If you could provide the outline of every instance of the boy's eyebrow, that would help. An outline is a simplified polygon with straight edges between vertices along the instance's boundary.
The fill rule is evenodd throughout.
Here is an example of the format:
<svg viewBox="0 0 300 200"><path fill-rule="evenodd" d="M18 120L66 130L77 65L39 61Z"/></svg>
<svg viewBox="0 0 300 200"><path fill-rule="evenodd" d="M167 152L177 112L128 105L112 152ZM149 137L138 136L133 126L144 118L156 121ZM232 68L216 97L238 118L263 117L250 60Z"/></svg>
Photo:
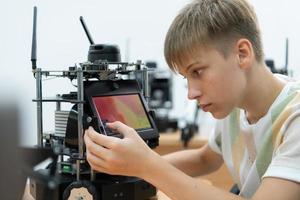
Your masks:
<svg viewBox="0 0 300 200"><path fill-rule="evenodd" d="M199 61L192 63L186 67L186 68L185 72L189 72L187 71L192 67L197 64L201 64L198 62Z"/></svg>
<svg viewBox="0 0 300 200"><path fill-rule="evenodd" d="M189 69L195 65L200 64L200 62L198 61L193 63L192 63L188 65L188 66L184 68L184 72L187 73ZM183 74L183 72L182 74L179 70L178 73L179 74L185 77ZM205 66L200 66L200 68L203 68Z"/></svg>

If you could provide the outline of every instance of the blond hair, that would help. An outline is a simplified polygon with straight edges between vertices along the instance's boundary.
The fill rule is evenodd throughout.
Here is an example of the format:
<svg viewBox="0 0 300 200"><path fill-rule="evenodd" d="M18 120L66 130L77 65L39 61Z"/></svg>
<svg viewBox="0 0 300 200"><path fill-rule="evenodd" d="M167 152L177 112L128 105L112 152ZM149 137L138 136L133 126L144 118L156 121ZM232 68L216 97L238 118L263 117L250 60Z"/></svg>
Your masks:
<svg viewBox="0 0 300 200"><path fill-rule="evenodd" d="M245 0L194 0L183 8L174 20L170 27L166 36L164 50L165 58L170 68L174 71L178 71L178 66L182 65L184 59L195 54L195 53L199 48L211 46L215 47L226 59L229 49L237 39L244 38L248 39L251 43L253 47L256 59L260 63L263 59L263 54L260 31L256 15L252 6Z"/></svg>

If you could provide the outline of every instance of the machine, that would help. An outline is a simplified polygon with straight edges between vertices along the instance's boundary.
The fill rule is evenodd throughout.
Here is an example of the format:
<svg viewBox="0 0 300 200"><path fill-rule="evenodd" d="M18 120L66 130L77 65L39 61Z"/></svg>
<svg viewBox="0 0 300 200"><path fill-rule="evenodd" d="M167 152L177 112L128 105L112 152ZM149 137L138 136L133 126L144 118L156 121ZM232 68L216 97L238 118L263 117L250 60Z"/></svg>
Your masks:
<svg viewBox="0 0 300 200"><path fill-rule="evenodd" d="M120 51L117 45L101 44L95 44L82 17L80 17L80 21L90 42L90 46L87 61L75 65L65 70L46 71L36 66L36 20L37 10L35 6L33 22L32 63L32 71L36 80L36 98L32 101L36 102L37 116L37 132L38 144L36 148L31 149L32 155L31 165L47 158L51 160L45 168L35 170L30 173L30 192L35 199L68 200L86 199L103 200L138 200L147 199L156 195L156 188L150 184L136 177L115 176L93 171L86 160L85 147L83 138L85 129L92 125L99 133L114 137L123 137L118 133L111 132L106 126L106 122L120 121L134 128L149 147L154 148L158 146L159 136L154 120L154 113L149 110L147 103L149 98L148 77L148 69L140 60L132 63L121 61ZM43 97L42 79L52 77L69 79L75 86L75 91L62 94L57 93L50 97ZM55 116L55 130L51 132L43 132L43 107L46 102L56 103ZM62 110L62 104L71 104L71 110Z"/></svg>

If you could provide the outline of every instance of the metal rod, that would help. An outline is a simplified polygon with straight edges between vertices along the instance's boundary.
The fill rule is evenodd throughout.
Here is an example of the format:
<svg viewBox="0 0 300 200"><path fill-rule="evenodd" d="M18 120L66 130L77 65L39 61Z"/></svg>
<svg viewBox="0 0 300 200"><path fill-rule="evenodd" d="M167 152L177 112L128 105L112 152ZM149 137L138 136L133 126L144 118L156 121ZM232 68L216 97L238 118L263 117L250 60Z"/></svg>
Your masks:
<svg viewBox="0 0 300 200"><path fill-rule="evenodd" d="M42 147L43 145L43 123L42 106L42 101L37 101L37 142L38 146ZM35 75L36 77L36 96L37 100L42 100L42 76L41 69L37 67Z"/></svg>
<svg viewBox="0 0 300 200"><path fill-rule="evenodd" d="M92 168L90 172L91 173L90 180L93 181L95 180L95 172Z"/></svg>
<svg viewBox="0 0 300 200"><path fill-rule="evenodd" d="M56 104L56 111L61 111L61 102L57 101ZM60 94L57 94L56 97L59 98L61 97Z"/></svg>
<svg viewBox="0 0 300 200"><path fill-rule="evenodd" d="M33 15L33 28L32 41L31 58L32 66L32 70L35 70L36 68L37 53L36 52L37 45L35 44L37 44L36 39L36 29L37 13L37 8L35 5Z"/></svg>
<svg viewBox="0 0 300 200"><path fill-rule="evenodd" d="M83 159L84 155L83 140L83 104L82 102L84 101L83 88L83 72L81 67L78 67L77 70L77 100L81 102L82 103L78 103L78 141L79 159ZM80 177L80 160L77 160L77 174L78 180Z"/></svg>
<svg viewBox="0 0 300 200"><path fill-rule="evenodd" d="M55 134L57 134L57 127L56 129L57 121L57 111L61 111L61 102L57 101L56 100L56 104L55 119ZM61 97L60 93L59 95L58 93L56 96L57 99ZM63 162L63 157L61 154L60 161Z"/></svg>
<svg viewBox="0 0 300 200"><path fill-rule="evenodd" d="M79 154L80 158L83 158L84 154L83 147L83 121L82 123L83 117L83 104L82 102L84 101L83 88L83 72L81 67L78 67L77 72L77 90L78 88L77 100L81 102L82 103L78 103L78 130Z"/></svg>
<svg viewBox="0 0 300 200"><path fill-rule="evenodd" d="M143 72L143 82L144 80L143 84L144 94L146 102L149 102L149 97L150 99L149 92L148 77L148 70L146 66L144 66L143 70L142 74Z"/></svg>
<svg viewBox="0 0 300 200"><path fill-rule="evenodd" d="M76 178L78 182L80 179L80 171L81 165L80 164L80 160L76 160Z"/></svg>
<svg viewBox="0 0 300 200"><path fill-rule="evenodd" d="M285 69L287 70L288 69L288 65L289 53L289 40L290 39L286 38L285 49Z"/></svg>

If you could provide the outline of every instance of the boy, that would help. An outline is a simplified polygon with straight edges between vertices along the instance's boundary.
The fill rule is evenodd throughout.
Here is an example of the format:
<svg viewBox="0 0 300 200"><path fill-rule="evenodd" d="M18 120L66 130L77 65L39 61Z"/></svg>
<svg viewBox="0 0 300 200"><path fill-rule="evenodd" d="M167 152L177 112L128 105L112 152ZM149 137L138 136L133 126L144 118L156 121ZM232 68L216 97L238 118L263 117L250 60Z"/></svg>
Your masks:
<svg viewBox="0 0 300 200"><path fill-rule="evenodd" d="M256 16L252 8L246 0L195 0L183 9L172 23L165 40L165 56L168 64L172 70L178 72L186 78L188 83L188 98L196 100L203 111L211 113L218 121L216 129L211 136L207 145L200 149L183 151L168 155L164 159L149 149L133 129L119 122L110 123L108 127L123 134L123 139L104 136L97 133L91 128L86 131L85 138L87 149L87 159L93 169L106 173L133 176L137 176L151 183L174 200L217 199L223 200L230 199L265 199L279 200L286 199L295 200L300 198L300 144L298 144L300 137L300 83L289 81L286 77L273 75L267 68L264 63L260 32ZM241 191L239 196L195 180L192 176L207 174L219 168L224 161Z"/></svg>

